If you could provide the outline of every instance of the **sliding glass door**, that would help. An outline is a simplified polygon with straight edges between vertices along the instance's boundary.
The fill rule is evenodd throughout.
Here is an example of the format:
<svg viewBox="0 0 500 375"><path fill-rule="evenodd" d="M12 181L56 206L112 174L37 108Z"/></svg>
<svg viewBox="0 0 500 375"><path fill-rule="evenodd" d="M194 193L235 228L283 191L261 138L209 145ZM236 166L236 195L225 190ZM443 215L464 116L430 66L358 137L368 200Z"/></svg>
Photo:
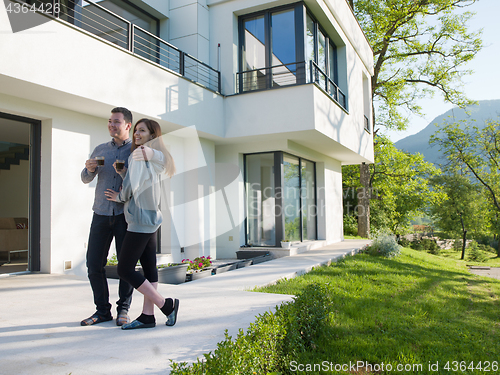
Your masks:
<svg viewBox="0 0 500 375"><path fill-rule="evenodd" d="M245 155L245 176L247 219L247 239L246 244L252 246L279 246L280 240L301 241L317 239L316 228L316 204L315 163L298 157L281 152L264 153Z"/></svg>

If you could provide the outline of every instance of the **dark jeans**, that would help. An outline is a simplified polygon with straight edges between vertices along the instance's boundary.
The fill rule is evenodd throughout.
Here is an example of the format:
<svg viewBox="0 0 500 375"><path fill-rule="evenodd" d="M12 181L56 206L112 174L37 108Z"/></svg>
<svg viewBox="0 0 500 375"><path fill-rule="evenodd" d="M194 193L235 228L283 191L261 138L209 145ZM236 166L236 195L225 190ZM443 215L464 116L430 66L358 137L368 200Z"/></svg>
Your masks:
<svg viewBox="0 0 500 375"><path fill-rule="evenodd" d="M90 231L87 253L87 260L88 276L94 296L94 301L97 313L102 316L109 316L112 307L109 301L109 290L104 267L106 264L110 246L114 236L116 246L117 256L119 256L125 234L127 230L127 224L123 214L114 216L105 216L94 214ZM120 279L118 292L119 296L117 303L117 312L128 311L131 303L133 288L129 283Z"/></svg>

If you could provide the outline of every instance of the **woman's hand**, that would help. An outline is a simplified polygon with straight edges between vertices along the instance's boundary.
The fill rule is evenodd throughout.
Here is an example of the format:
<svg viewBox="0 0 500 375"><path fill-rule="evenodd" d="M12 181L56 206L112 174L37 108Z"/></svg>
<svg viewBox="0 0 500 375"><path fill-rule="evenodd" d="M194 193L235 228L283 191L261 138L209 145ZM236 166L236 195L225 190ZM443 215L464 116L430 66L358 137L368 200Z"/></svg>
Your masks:
<svg viewBox="0 0 500 375"><path fill-rule="evenodd" d="M117 164L116 160L113 164L114 170L115 168L116 173L123 177L126 173L127 169L126 167L121 168L123 169L118 170L116 166L116 162Z"/></svg>
<svg viewBox="0 0 500 375"><path fill-rule="evenodd" d="M104 192L105 196L106 194L107 200L111 201L120 202L118 199L119 192L117 192L111 189L106 189L108 190Z"/></svg>
<svg viewBox="0 0 500 375"><path fill-rule="evenodd" d="M140 161L147 161L152 159L154 155L154 150L146 146L138 146L140 147L136 148L132 154L133 160Z"/></svg>

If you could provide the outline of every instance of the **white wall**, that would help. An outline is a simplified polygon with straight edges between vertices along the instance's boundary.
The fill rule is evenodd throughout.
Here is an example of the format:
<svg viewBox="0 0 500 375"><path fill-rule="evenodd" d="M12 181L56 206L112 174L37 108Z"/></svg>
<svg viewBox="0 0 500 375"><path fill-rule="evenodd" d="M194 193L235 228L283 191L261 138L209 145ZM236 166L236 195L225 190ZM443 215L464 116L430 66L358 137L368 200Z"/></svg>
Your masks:
<svg viewBox="0 0 500 375"><path fill-rule="evenodd" d="M319 240L325 240L328 244L341 241L343 237L342 218L343 213L342 200L342 186L341 163L337 160L327 157L323 154L290 141L284 139L280 141L253 143L247 143L235 145L224 145L216 146L216 155L215 159L217 163L229 163L237 165L243 172L243 155L247 153L260 152L283 151L316 162L317 184L318 216L317 224ZM222 197L217 198L217 223L218 227L217 248L217 258L234 258L240 246L245 245L245 230L244 221L246 213L243 175L240 181L228 189L228 195L235 204L232 209L235 225L232 229L225 231L221 228L227 228L225 214L226 205Z"/></svg>

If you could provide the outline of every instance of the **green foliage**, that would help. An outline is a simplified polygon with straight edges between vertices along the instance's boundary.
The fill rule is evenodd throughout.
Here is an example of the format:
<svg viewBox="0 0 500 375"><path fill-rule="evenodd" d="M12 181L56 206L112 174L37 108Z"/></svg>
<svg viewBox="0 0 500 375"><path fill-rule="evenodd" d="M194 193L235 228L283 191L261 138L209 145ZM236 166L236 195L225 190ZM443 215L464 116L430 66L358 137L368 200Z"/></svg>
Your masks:
<svg viewBox="0 0 500 375"><path fill-rule="evenodd" d="M267 312L258 316L255 322L251 324L246 333L241 329L234 339L225 332L225 340L217 344L217 348L213 353L205 354L204 359L190 365L184 362L180 363L172 362L170 375L198 375L207 374L220 375L253 374L278 374L288 371L289 362L299 354L307 352L314 352L317 346L316 340L324 331L327 319L332 308L330 299L331 293L326 285L310 284L294 298L293 302L283 304L277 307L275 312Z"/></svg>
<svg viewBox="0 0 500 375"><path fill-rule="evenodd" d="M377 136L375 146L375 163L370 165L370 171L372 184L370 210L372 230L385 230L397 234L404 234L409 232L411 219L416 216L424 214L426 208L430 203L438 204L444 197L439 188L431 188L428 179L439 174L439 170L430 163L425 162L421 154L409 154L396 148L387 137ZM357 194L354 193L359 186L359 168L343 167L344 209L344 214L356 214Z"/></svg>
<svg viewBox="0 0 500 375"><path fill-rule="evenodd" d="M317 350L298 359L303 363L320 363L325 360L339 364L360 360L375 364L385 363L393 365L393 372L370 372L374 374L404 373L395 370L398 363L423 364L422 370L405 372L409 374L436 375L449 373L442 367L453 358L460 358L469 365L473 360L475 365L482 358L500 358L498 323L498 308L500 301L500 281L473 275L468 272L464 263L404 248L400 257L390 259L362 254L347 258L342 262L326 267L319 267L307 274L261 290L274 293L298 293L311 283L320 283L327 286L335 311L327 322L326 335L317 340ZM349 374L335 371L316 372L311 371L304 374ZM429 370L428 363L440 363L440 371ZM482 371L467 371L462 374L478 374ZM359 369L350 373L369 374Z"/></svg>
<svg viewBox="0 0 500 375"><path fill-rule="evenodd" d="M453 237L458 236L462 237L466 229L467 234L472 237L477 237L487 232L490 225L488 218L489 214L487 204L487 200L480 188L475 184L465 175L445 170L446 174L435 176L431 179L431 184L436 188L440 188L445 195L445 199L438 203L432 202L430 210L434 222L441 230L445 231Z"/></svg>
<svg viewBox="0 0 500 375"><path fill-rule="evenodd" d="M484 254L484 251L481 250L476 241L472 241L467 248L468 258L468 260L476 262L483 262L486 258Z"/></svg>
<svg viewBox="0 0 500 375"><path fill-rule="evenodd" d="M398 256L401 252L401 248L396 241L395 236L387 233L382 233L369 245L368 245L361 251L371 255L381 256L389 258Z"/></svg>
<svg viewBox="0 0 500 375"><path fill-rule="evenodd" d="M107 264L105 265L110 266L116 266L118 264L118 260L116 254L113 254L109 259L108 257Z"/></svg>
<svg viewBox="0 0 500 375"><path fill-rule="evenodd" d="M451 175L462 175L466 177L479 193L474 194L471 205L488 202L475 211L482 214L478 216L488 223L484 226L494 233L500 234L500 224L498 219L500 212L500 146L500 121L487 120L484 128L480 129L465 121L452 123L438 131L435 135L431 137L430 143L438 145L447 159L447 164L442 167ZM477 197L487 196L487 199L477 199ZM467 213L463 211L462 218ZM474 224L473 228L479 226Z"/></svg>
<svg viewBox="0 0 500 375"><path fill-rule="evenodd" d="M445 101L462 106L471 102L464 96L461 78L471 72L462 68L482 49L481 32L469 32L467 24L474 14L462 11L465 6L472 4L475 0L437 0L419 1L397 0L354 0L354 12L374 51L374 75L372 79L372 95L378 111L377 124L388 128L401 130L406 128L408 113L422 114L422 110L418 105L418 100L424 97L432 97L436 91L442 94Z"/></svg>
<svg viewBox="0 0 500 375"><path fill-rule="evenodd" d="M210 256L206 257L204 256L200 256L202 257L197 257L193 260L188 259L184 259L183 258L182 263L188 263L188 266L187 271L190 272L194 272L205 269L206 268L211 266L212 262L211 263L211 258Z"/></svg>
<svg viewBox="0 0 500 375"><path fill-rule="evenodd" d="M351 215L344 215L343 217L343 221L344 235L349 235L356 236L358 233L357 221L355 216Z"/></svg>

